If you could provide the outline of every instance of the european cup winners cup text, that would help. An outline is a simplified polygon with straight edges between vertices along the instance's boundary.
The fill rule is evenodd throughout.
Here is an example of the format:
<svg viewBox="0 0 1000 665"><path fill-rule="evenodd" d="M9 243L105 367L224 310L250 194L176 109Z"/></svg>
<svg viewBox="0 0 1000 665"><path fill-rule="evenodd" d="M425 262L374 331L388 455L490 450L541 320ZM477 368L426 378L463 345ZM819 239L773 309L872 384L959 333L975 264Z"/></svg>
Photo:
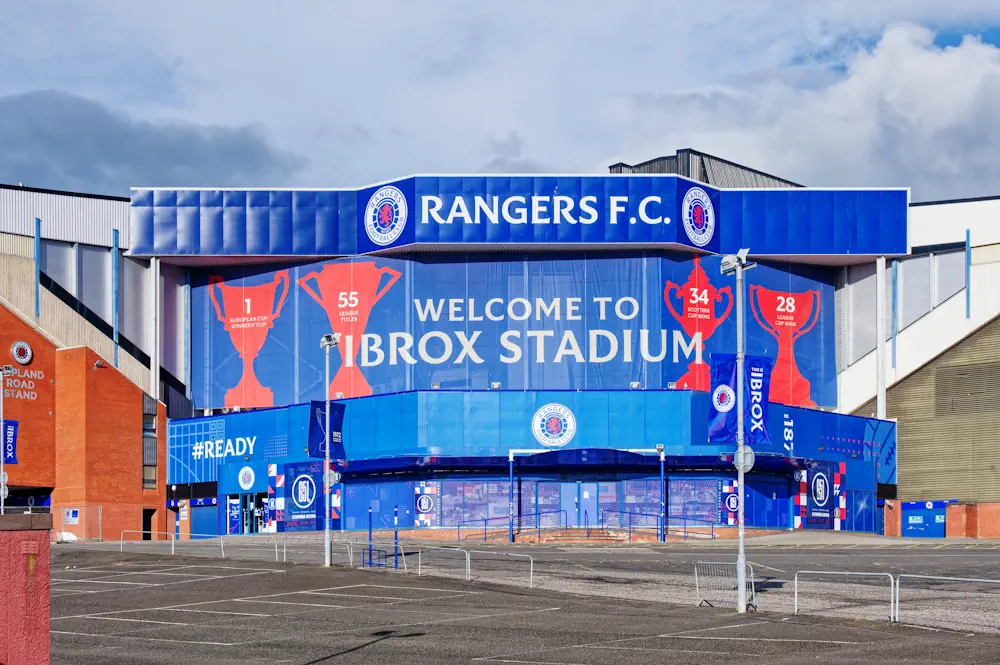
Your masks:
<svg viewBox="0 0 1000 665"><path fill-rule="evenodd" d="M488 362L490 353L497 354L501 362L508 364L521 362L552 363L660 362L665 361L669 352L674 363L683 358L702 362L702 333L696 332L688 339L681 330L630 328L615 330L599 327L581 330L579 326L559 325L564 322L601 322L608 321L639 322L643 320L640 302L634 297L594 297L587 300L577 297L562 298L465 299L435 299L413 300L414 313L421 323L449 323L495 325L507 327L499 336L499 349L492 338L487 351L483 330L465 325L466 330L432 330L416 336L408 332L389 332L386 336L367 332L357 339L347 334L341 343L346 348L345 361L349 366L354 362L363 367L368 366L427 363L431 365ZM594 304L585 312L587 301Z"/></svg>

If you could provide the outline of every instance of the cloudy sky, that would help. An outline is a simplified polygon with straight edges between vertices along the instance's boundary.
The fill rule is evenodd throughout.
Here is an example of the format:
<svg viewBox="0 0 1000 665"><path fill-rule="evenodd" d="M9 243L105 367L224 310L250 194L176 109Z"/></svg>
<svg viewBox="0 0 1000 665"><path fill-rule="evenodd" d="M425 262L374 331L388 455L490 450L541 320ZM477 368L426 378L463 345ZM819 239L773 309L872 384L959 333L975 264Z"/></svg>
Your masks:
<svg viewBox="0 0 1000 665"><path fill-rule="evenodd" d="M994 0L800 0L640 1L548 0L385 2L215 0L170 2L10 0L0 6L0 182L102 193L126 194L130 186L355 186L417 172L604 172L615 161L634 162L692 147L809 185L912 186L914 201L1000 194L1000 48L1000 4Z"/></svg>

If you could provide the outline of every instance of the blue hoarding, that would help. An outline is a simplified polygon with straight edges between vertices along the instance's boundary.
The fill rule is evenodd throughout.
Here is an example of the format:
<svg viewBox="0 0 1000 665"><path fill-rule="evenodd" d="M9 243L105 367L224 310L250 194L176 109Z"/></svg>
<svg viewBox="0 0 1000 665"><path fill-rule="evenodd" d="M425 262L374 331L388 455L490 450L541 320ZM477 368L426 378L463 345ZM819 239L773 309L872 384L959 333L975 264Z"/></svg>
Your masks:
<svg viewBox="0 0 1000 665"><path fill-rule="evenodd" d="M761 256L889 255L906 253L907 190L718 189L673 175L557 176L468 176L419 176L357 190L203 190L137 189L132 192L130 229L134 255L230 255L293 256L354 255L407 245L552 244L651 244L702 249L711 252L734 252L744 246Z"/></svg>
<svg viewBox="0 0 1000 665"><path fill-rule="evenodd" d="M497 383L505 390L628 390L635 382L648 391L672 387L709 390L708 354L735 348L734 278L719 275L720 258L675 254L666 256L489 257L430 257L421 261L388 259L334 260L289 267L217 268L192 273L192 395L196 408L271 406L340 397L346 398L419 389L483 390ZM786 404L831 407L836 405L835 320L833 302L835 269L770 265L747 273L747 352L773 359L769 400ZM331 381L328 393L323 390L325 366L319 337L330 332L341 333L340 346L331 353Z"/></svg>
<svg viewBox="0 0 1000 665"><path fill-rule="evenodd" d="M902 522L901 536L909 537L944 538L946 534L946 508L948 504L958 502L954 500L902 502L901 518Z"/></svg>

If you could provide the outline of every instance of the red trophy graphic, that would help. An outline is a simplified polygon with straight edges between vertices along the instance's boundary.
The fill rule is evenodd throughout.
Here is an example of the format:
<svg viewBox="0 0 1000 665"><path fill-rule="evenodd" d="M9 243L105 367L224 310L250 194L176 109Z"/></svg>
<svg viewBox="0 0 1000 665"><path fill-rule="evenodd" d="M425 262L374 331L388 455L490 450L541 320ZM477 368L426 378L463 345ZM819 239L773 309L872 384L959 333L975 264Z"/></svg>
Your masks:
<svg viewBox="0 0 1000 665"><path fill-rule="evenodd" d="M401 276L400 272L388 267L377 267L374 261L352 263L327 263L320 272L313 272L299 278L298 283L326 312L330 322L331 332L342 334L338 348L343 362L329 386L328 397L333 398L340 392L345 398L372 395L372 390L356 363L361 337L364 333L373 307ZM314 278L318 288L318 293L307 283ZM385 274L391 278L383 283Z"/></svg>
<svg viewBox="0 0 1000 665"><path fill-rule="evenodd" d="M273 406L273 392L261 384L255 375L253 363L263 346L269 332L280 313L290 285L289 272L285 270L275 274L274 280L270 283L252 286L228 286L220 276L214 275L210 276L209 293L219 319L224 325L244 365L242 377L236 386L225 394L225 407L250 407ZM284 281L284 287L275 309L275 298L277 286ZM215 295L216 286L221 291L225 314Z"/></svg>
<svg viewBox="0 0 1000 665"><path fill-rule="evenodd" d="M793 406L817 406L810 396L810 383L800 372L797 366L793 349L794 341L812 329L818 319L820 307L820 292L816 290L794 293L775 291L756 285L749 285L749 296L751 309L758 324L777 339L778 351L772 372L769 400Z"/></svg>
<svg viewBox="0 0 1000 665"><path fill-rule="evenodd" d="M693 258L693 267L687 282L682 287L668 281L664 290L664 301L667 307L689 338L694 338L696 334L701 333L699 355L703 352L705 342L728 316L731 310L733 302L732 292L729 286L717 290L712 286L706 273L700 264L700 257ZM687 372L676 381L676 388L709 391L711 382L708 365L697 357L689 364ZM683 300L683 314L678 313L672 305L670 295L675 289ZM725 294L727 303L722 316L716 316L716 303L721 303Z"/></svg>

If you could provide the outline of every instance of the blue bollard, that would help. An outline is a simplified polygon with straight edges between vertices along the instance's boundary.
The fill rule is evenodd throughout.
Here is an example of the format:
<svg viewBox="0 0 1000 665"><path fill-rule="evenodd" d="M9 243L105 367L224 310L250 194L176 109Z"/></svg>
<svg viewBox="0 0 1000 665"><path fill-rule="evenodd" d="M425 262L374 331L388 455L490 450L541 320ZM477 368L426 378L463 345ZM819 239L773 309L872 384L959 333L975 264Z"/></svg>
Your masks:
<svg viewBox="0 0 1000 665"><path fill-rule="evenodd" d="M398 505L394 509L394 569L398 569L398 555L399 551L398 526Z"/></svg>

